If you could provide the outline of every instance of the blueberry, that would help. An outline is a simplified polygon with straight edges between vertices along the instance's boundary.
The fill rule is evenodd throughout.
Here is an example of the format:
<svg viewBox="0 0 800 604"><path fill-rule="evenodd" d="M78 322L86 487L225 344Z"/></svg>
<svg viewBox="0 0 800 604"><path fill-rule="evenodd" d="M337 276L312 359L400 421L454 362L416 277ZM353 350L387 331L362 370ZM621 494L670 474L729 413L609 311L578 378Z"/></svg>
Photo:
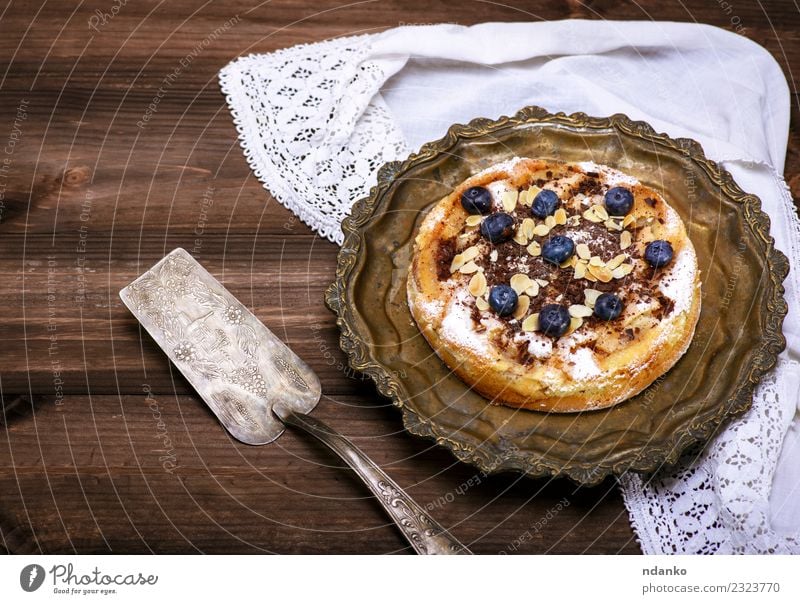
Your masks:
<svg viewBox="0 0 800 604"><path fill-rule="evenodd" d="M613 216L623 216L629 213L633 206L634 200L633 196L629 189L622 187L613 187L605 194L605 206L609 214Z"/></svg>
<svg viewBox="0 0 800 604"><path fill-rule="evenodd" d="M670 263L673 258L673 249L670 243L664 240L656 240L649 243L646 247L644 255L645 260L654 268L660 268Z"/></svg>
<svg viewBox="0 0 800 604"><path fill-rule="evenodd" d="M471 214L488 214L491 209L491 204L492 200L490 192L485 187L473 187L466 190L461 196L461 204L464 209Z"/></svg>
<svg viewBox="0 0 800 604"><path fill-rule="evenodd" d="M490 307L500 316L507 316L513 313L516 308L518 301L518 295L514 289L507 285L496 285L491 288L488 299Z"/></svg>
<svg viewBox="0 0 800 604"><path fill-rule="evenodd" d="M553 214L560 205L560 201L557 194L553 190L542 189L535 197L531 207L531 212L534 216L542 219Z"/></svg>
<svg viewBox="0 0 800 604"><path fill-rule="evenodd" d="M512 238L514 231L514 220L512 216L504 212L498 212L488 216L481 221L480 231L482 235L492 243L502 243Z"/></svg>
<svg viewBox="0 0 800 604"><path fill-rule="evenodd" d="M559 265L570 258L575 253L575 243L567 236L557 235L550 238L542 247L541 256L545 261L558 266Z"/></svg>
<svg viewBox="0 0 800 604"><path fill-rule="evenodd" d="M558 304L548 304L541 308L538 321L539 330L546 335L553 337L559 337L565 333L569 328L571 319L567 308Z"/></svg>
<svg viewBox="0 0 800 604"><path fill-rule="evenodd" d="M600 320L609 321L615 319L620 315L623 309L623 304L619 297L610 293L602 294L595 300L594 313Z"/></svg>

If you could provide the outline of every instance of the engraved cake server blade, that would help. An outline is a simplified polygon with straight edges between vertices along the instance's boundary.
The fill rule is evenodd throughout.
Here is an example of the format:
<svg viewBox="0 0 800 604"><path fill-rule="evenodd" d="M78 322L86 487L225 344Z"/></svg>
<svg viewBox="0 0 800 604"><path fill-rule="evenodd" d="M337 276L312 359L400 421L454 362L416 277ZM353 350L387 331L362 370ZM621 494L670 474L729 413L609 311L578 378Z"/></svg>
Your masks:
<svg viewBox="0 0 800 604"><path fill-rule="evenodd" d="M194 388L233 437L247 444L258 445L270 443L280 436L287 425L301 430L317 438L353 469L375 496L418 554L470 554L469 550L452 536L353 443L319 420L309 416L321 398L321 386L316 374L209 273L185 250L177 248L120 292L121 299Z"/></svg>

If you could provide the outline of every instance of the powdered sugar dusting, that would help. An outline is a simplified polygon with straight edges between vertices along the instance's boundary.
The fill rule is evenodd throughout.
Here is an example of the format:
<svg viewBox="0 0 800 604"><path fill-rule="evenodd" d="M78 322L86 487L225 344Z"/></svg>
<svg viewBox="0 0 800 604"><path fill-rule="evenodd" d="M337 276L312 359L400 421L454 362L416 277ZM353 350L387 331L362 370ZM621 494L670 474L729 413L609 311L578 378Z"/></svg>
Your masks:
<svg viewBox="0 0 800 604"><path fill-rule="evenodd" d="M694 256L688 248L684 247L676 256L668 268L668 272L662 278L659 284L660 291L674 302L674 313L680 313L688 311L691 307L694 294L694 281L696 270L696 265Z"/></svg>
<svg viewBox="0 0 800 604"><path fill-rule="evenodd" d="M576 244L589 242L592 239L590 234L581 230L569 229L564 232L565 236L570 238Z"/></svg>
<svg viewBox="0 0 800 604"><path fill-rule="evenodd" d="M553 342L551 338L542 335L534 332L523 333L516 335L520 342L527 342L527 349L529 354L535 358L541 360L547 359L552 355L553 349Z"/></svg>
<svg viewBox="0 0 800 604"><path fill-rule="evenodd" d="M599 376L602 372L595 361L593 352L588 348L583 347L578 349L570 355L569 359L573 364L568 368L568 372L574 380L582 381Z"/></svg>
<svg viewBox="0 0 800 604"><path fill-rule="evenodd" d="M591 332L579 330L577 330L559 339L560 346L566 350L570 349L576 345L580 345L593 340L594 336Z"/></svg>
<svg viewBox="0 0 800 604"><path fill-rule="evenodd" d="M492 199L492 203L494 211L503 211L502 202L503 194L509 191L515 191L515 189L508 180L500 179L485 185L486 189L490 192Z"/></svg>
<svg viewBox="0 0 800 604"><path fill-rule="evenodd" d="M444 308L444 302L438 299L424 298L420 296L418 299L413 300L413 302L422 312L425 316L439 316L442 312Z"/></svg>
<svg viewBox="0 0 800 604"><path fill-rule="evenodd" d="M627 185L632 186L640 183L638 180L615 169L589 161L577 163L579 167L586 172L595 172L601 175L604 181L611 186Z"/></svg>
<svg viewBox="0 0 800 604"><path fill-rule="evenodd" d="M490 349L485 335L475 332L471 315L470 305L474 303L468 293L460 290L457 295L453 297L443 317L440 330L440 337L458 346L472 351L478 354L486 354Z"/></svg>
<svg viewBox="0 0 800 604"><path fill-rule="evenodd" d="M665 219L664 226L668 229L673 230L671 229L679 228L682 223L680 216L668 203L665 207L664 218Z"/></svg>

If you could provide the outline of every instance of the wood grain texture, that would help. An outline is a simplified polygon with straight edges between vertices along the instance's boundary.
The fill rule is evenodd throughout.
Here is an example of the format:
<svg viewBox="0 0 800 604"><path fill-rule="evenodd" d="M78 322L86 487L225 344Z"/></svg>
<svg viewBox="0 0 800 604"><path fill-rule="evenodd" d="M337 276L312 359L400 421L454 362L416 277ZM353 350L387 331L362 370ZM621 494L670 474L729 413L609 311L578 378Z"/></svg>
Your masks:
<svg viewBox="0 0 800 604"><path fill-rule="evenodd" d="M371 383L347 369L333 317L321 300L334 272L337 247L315 236L266 192L248 170L215 78L218 70L234 57L349 34L374 32L403 23L510 21L568 18L700 21L739 31L769 49L786 73L795 100L786 176L796 198L800 192L800 135L796 129L798 92L793 71L800 67L800 16L793 0L730 3L730 12L717 2L644 0L460 2L457 11L445 0L343 2L282 0L256 5L235 0L222 3L131 1L93 31L90 20L113 4L11 3L0 18L0 145L13 139L0 209L0 390L4 409L0 439L0 549L17 553L171 553L186 552L377 553L409 551L362 486L321 446L290 432L272 446L251 447L232 441L121 304L116 292L176 245L197 249L195 256L319 373L326 396L314 413L352 438L460 539L479 553L638 553L618 489L611 480L593 489L579 489L565 481L535 481L512 475L485 477L430 443L404 434L397 411L377 395ZM167 74L215 29L238 14L236 26L206 46L168 89L144 129L137 125Z"/></svg>

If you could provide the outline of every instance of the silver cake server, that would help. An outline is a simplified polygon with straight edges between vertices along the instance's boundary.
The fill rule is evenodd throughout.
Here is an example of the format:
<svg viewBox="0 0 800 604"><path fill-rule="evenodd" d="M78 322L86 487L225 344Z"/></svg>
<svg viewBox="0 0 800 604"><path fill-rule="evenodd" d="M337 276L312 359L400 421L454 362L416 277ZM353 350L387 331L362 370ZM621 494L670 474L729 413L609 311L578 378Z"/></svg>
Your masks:
<svg viewBox="0 0 800 604"><path fill-rule="evenodd" d="M270 443L281 435L285 426L295 427L317 438L350 466L369 488L418 554L470 554L469 550L453 537L415 502L357 446L322 422L308 415L320 401L321 387L317 375L211 275L185 250L177 248L120 292L121 299L194 388L233 437L247 444L258 445Z"/></svg>

